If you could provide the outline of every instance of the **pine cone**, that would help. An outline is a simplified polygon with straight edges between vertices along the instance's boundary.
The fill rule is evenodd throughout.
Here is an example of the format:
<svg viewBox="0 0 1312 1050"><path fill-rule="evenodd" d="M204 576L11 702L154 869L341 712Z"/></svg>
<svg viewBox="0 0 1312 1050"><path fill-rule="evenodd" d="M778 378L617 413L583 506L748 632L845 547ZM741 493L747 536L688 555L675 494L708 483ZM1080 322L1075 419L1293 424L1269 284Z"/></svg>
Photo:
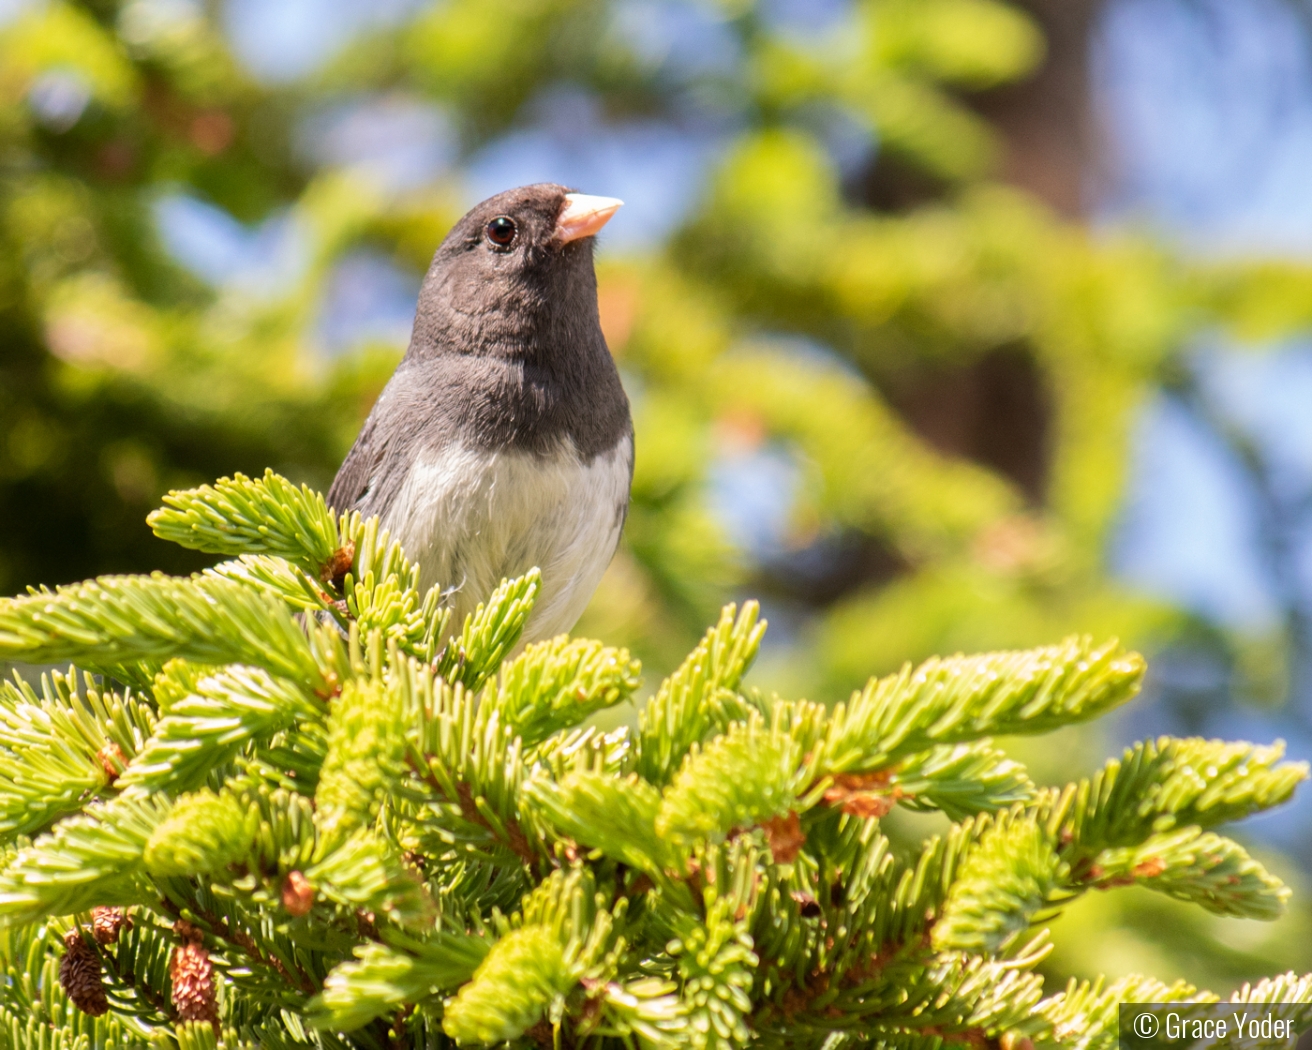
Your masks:
<svg viewBox="0 0 1312 1050"><path fill-rule="evenodd" d="M121 931L132 928L132 922L123 909L116 907L98 906L93 909L93 935L98 944L105 946L117 942Z"/></svg>
<svg viewBox="0 0 1312 1050"><path fill-rule="evenodd" d="M65 935L64 940L66 951L59 967L59 982L71 1001L83 1012L92 1016L101 1016L108 1011L108 1003L102 981L102 968L98 954L83 939L81 929L77 927Z"/></svg>
<svg viewBox="0 0 1312 1050"><path fill-rule="evenodd" d="M217 1027L218 1016L213 975L213 967L208 951L198 942L189 940L186 944L176 947L173 953L170 966L172 985L172 1001L177 1010L179 1019L183 1021L207 1021Z"/></svg>

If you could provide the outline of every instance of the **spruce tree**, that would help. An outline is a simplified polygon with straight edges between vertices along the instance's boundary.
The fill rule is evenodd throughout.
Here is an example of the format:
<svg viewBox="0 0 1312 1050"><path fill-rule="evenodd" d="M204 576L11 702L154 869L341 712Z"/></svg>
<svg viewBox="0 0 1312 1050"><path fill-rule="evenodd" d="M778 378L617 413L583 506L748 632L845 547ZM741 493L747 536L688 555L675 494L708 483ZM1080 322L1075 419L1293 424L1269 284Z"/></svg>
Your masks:
<svg viewBox="0 0 1312 1050"><path fill-rule="evenodd" d="M1282 760L1280 747L1169 737L1137 744L1086 780L1042 790L991 741L996 735L1037 734L1100 716L1136 695L1144 669L1140 656L1078 636L1040 649L935 659L874 680L836 708L764 694L743 685L766 628L754 604L728 608L641 710L634 726L603 733L588 718L636 697L641 669L625 650L571 637L517 646L540 586L536 571L506 583L462 625L449 625L438 588L420 593L417 568L372 520L331 514L319 494L269 473L171 494L150 521L158 536L230 559L192 577L108 577L0 601L0 658L73 667L6 683L0 693L0 960L0 1047L405 1047L462 1045L691 1047L1112 1047L1119 1001L1214 1001L1210 993L1137 975L1046 990L1035 968L1048 947L1038 924L1084 892L1137 884L1223 915L1276 919L1289 891L1217 826L1286 801L1308 769ZM952 827L902 857L879 827L896 805L945 813ZM1282 975L1235 992L1236 1002L1303 1002L1297 1023L1312 1021L1312 976Z"/></svg>

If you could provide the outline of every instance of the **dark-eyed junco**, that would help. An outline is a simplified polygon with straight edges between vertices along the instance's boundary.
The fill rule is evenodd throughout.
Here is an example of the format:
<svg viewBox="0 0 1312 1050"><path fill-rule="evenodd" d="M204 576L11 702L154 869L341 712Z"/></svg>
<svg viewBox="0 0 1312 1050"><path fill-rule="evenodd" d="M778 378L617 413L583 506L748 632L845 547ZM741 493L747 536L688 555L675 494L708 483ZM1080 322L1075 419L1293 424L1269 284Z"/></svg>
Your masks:
<svg viewBox="0 0 1312 1050"><path fill-rule="evenodd" d="M523 638L529 642L570 630L582 613L615 551L627 513L633 462L633 440L629 404L600 327L593 258L594 236L622 204L616 199L578 194L550 183L506 191L476 206L458 222L439 247L423 282L409 349L375 405L328 492L334 510L376 515L420 568L422 588L438 583L449 589L453 629L504 579L540 567L543 587Z"/></svg>

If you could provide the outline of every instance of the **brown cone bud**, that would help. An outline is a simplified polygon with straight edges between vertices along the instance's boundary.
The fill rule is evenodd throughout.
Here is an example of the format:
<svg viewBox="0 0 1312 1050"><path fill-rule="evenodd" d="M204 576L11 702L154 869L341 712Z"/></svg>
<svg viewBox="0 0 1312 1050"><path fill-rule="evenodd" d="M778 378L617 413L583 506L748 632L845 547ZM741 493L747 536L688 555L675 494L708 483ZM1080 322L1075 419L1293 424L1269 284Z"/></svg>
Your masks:
<svg viewBox="0 0 1312 1050"><path fill-rule="evenodd" d="M354 543L348 541L345 545L334 551L325 564L321 567L320 576L321 581L332 584L336 589L341 590L346 576L350 571L355 557L356 549Z"/></svg>
<svg viewBox="0 0 1312 1050"><path fill-rule="evenodd" d="M799 817L796 811L790 811L787 815L774 817L763 822L762 826L766 832L769 845L775 862L781 864L792 863L797 857L807 838L801 827Z"/></svg>
<svg viewBox="0 0 1312 1050"><path fill-rule="evenodd" d="M203 931L190 922L184 919L177 919L173 925L173 932L185 942L200 943L203 939Z"/></svg>
<svg viewBox="0 0 1312 1050"><path fill-rule="evenodd" d="M207 1021L217 1026L218 1018L212 963L208 951L196 940L174 948L170 966L172 985L172 1000L181 1021Z"/></svg>
<svg viewBox="0 0 1312 1050"><path fill-rule="evenodd" d="M64 942L66 950L59 968L59 981L66 994L78 1009L91 1016L101 1016L107 1012L108 1004L102 981L102 968L98 954L83 939L80 928L76 928L65 935Z"/></svg>
<svg viewBox="0 0 1312 1050"><path fill-rule="evenodd" d="M126 768L128 761L124 753L117 743L109 741L98 751L96 757L105 775L108 784L112 785Z"/></svg>
<svg viewBox="0 0 1312 1050"><path fill-rule="evenodd" d="M117 942L121 931L132 928L131 920L122 908L114 907L100 906L94 908L92 913L93 923L93 935L98 944L105 946Z"/></svg>
<svg viewBox="0 0 1312 1050"><path fill-rule="evenodd" d="M313 906L315 891L303 874L299 871L291 871L283 882L281 893L282 904L287 912L293 916L299 917L308 914Z"/></svg>

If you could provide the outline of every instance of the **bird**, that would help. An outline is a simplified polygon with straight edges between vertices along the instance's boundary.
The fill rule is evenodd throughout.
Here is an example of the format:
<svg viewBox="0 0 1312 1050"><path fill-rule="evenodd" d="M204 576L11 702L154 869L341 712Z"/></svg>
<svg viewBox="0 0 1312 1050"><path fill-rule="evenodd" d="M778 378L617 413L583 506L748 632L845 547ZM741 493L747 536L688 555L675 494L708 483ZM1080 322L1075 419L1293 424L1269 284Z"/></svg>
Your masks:
<svg viewBox="0 0 1312 1050"><path fill-rule="evenodd" d="M421 594L440 584L453 631L505 580L540 569L540 591L519 646L567 633L577 622L617 549L628 511L634 463L633 429L629 402L601 328L593 256L596 235L622 205L619 199L581 194L558 184L541 183L508 190L479 203L458 221L438 247L423 281L408 349L374 405L330 487L326 501L335 512L374 515L419 568Z"/></svg>

